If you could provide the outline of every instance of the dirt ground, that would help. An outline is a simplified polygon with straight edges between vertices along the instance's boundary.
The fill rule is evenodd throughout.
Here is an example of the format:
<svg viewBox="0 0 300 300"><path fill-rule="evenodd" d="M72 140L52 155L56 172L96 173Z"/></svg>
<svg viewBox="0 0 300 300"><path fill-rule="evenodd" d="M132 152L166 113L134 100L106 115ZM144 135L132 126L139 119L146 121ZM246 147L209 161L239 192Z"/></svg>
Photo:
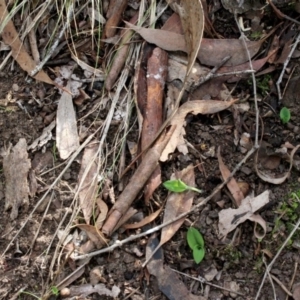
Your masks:
<svg viewBox="0 0 300 300"><path fill-rule="evenodd" d="M254 222L246 221L224 239L220 239L218 232L218 213L223 209L232 207L233 199L228 189L224 188L196 213L190 214L172 239L163 246L164 265L192 276L205 278L207 284L176 274L192 294L213 300L222 299L254 299L266 270L266 266L276 254L300 217L300 181L299 170L295 164L285 183L275 185L261 180L256 174L253 155L241 168L234 177L238 182L247 183L247 189L257 195L270 190L270 202L258 212L267 223L266 235L261 241L254 237ZM63 218L71 205L75 193L82 154L74 161L50 194L31 216L31 211L64 167L64 161L60 159L55 148L55 136L39 149L28 151L37 184L36 195L29 198L29 206L19 206L18 217L12 221L9 210L5 210L5 180L1 157L0 162L0 254L5 253L0 259L0 299L38 299L75 270L75 263L67 259L57 273L50 276L49 267L56 248L57 238L51 240L60 222L66 227L68 220ZM223 181L216 155L219 145L224 162L231 171L246 155L235 141L236 120L234 110L230 109L213 115L187 116L186 139L192 146L186 156L176 151L168 162L161 164L163 181L168 180L172 172L181 170L191 164L195 166L196 186L203 191L201 197L207 197ZM14 71L0 72L0 150L16 144L24 137L30 146L54 119L59 95L53 87L29 79L16 65ZM121 291L117 299L167 299L160 289L157 279L142 269L148 237L143 237L114 250L94 257L87 264L84 272L72 283L79 286L91 282L91 272L96 268L98 272L98 281L110 289L116 284ZM266 169L277 177L288 171L289 163L275 154L275 150L288 142L296 147L300 141L300 94L299 59L293 59L291 65L295 70L286 90L282 105L278 105L271 90L259 103L259 107L264 133L258 137L263 141L258 157ZM282 251L272 267L269 277L273 277L272 286L268 277L260 295L261 300L274 299L274 291L278 300L294 299L283 290L282 285L291 290L300 280L299 264L300 237L299 228ZM191 251L186 242L186 232L191 224L200 230L205 240L205 258L199 265L194 262ZM254 102L250 100L250 110L239 114L240 133L247 131L253 142L255 134ZM228 90L235 88L236 95L251 93L252 87L248 80L242 80L237 85L228 83ZM138 198L134 203L136 209L147 217L155 206L146 206ZM283 105L291 110L291 121L283 125L278 114ZM162 206L168 193L160 186L154 197L156 202ZM83 110L80 106L76 108L78 119L96 104L93 97ZM113 238L121 240L134 233L129 230L118 231ZM7 249L8 245L29 215L29 220L18 237ZM133 126L129 138L138 141L137 125L132 121ZM143 231L161 223L162 214L150 225L146 225L139 230ZM113 299L95 293L85 299ZM113 141L118 123L110 128L109 135ZM113 176L113 186L117 197L118 178ZM14 100L5 105L1 103L10 94ZM225 36L236 37L237 33L226 29ZM86 127L94 121L95 112L86 121ZM273 83L277 79L279 71L271 74ZM48 212L44 215L47 204L53 196ZM215 286L221 286L239 293L229 292ZM62 299L53 293L49 299ZM193 94L185 95L186 99L193 100ZM194 197L194 205L200 201L200 197ZM105 111L101 111L98 115L100 120ZM300 159L296 151L295 162ZM127 155L127 165L132 158Z"/></svg>

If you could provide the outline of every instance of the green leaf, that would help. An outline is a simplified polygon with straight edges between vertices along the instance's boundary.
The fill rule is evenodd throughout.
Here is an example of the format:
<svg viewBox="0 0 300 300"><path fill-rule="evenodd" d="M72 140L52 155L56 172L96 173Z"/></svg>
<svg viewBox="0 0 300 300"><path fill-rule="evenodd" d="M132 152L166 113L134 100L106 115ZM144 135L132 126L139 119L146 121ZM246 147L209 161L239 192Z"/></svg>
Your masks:
<svg viewBox="0 0 300 300"><path fill-rule="evenodd" d="M179 179L177 180L169 180L164 182L163 185L165 188L172 192L174 192L178 193L186 191L188 188L188 186L183 182Z"/></svg>
<svg viewBox="0 0 300 300"><path fill-rule="evenodd" d="M283 124L284 124L288 123L291 117L291 114L289 109L285 107L283 107L280 112L280 118Z"/></svg>
<svg viewBox="0 0 300 300"><path fill-rule="evenodd" d="M203 248L204 250L204 241L203 237L200 232L196 229L192 227L191 226L188 230L187 235L187 240L189 247L193 250Z"/></svg>
<svg viewBox="0 0 300 300"><path fill-rule="evenodd" d="M202 261L205 255L205 249L203 248L199 248L201 249L194 248L193 251L193 255L194 261L198 264Z"/></svg>

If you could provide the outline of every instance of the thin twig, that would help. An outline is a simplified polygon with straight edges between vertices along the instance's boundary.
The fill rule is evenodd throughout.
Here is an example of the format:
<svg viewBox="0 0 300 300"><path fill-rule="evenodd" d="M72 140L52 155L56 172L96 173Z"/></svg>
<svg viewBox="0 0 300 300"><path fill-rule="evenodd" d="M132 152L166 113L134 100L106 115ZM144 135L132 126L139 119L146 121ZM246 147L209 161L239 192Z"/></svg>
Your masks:
<svg viewBox="0 0 300 300"><path fill-rule="evenodd" d="M271 274L272 279L279 285L282 289L283 290L285 291L287 295L293 297L293 295L285 286L278 278Z"/></svg>
<svg viewBox="0 0 300 300"><path fill-rule="evenodd" d="M258 141L259 125L259 114L257 96L257 91L255 75L250 53L246 43L246 38L241 28L237 18L237 14L235 12L234 16L236 23L240 32L241 36L244 46L245 50L246 50L249 61L250 69L254 72L252 73L251 73L253 85L253 92L255 107L256 119L256 123L255 140L255 144L254 146L257 150L259 147Z"/></svg>
<svg viewBox="0 0 300 300"><path fill-rule="evenodd" d="M43 67L50 58L53 53L57 47L65 31L69 25L70 24L73 13L73 5L71 1L70 4L68 8L66 19L66 21L63 25L63 26L56 39L51 47L48 51L43 60L30 72L30 76L34 77Z"/></svg>
<svg viewBox="0 0 300 300"><path fill-rule="evenodd" d="M298 44L300 40L300 33L299 33L295 42L287 58L284 63L283 68L279 77L276 83L278 94L278 102L280 106L282 100L282 96L281 92L280 85L282 81L283 77L284 74L288 64Z"/></svg>
<svg viewBox="0 0 300 300"><path fill-rule="evenodd" d="M276 292L274 284L270 273L266 267L266 271L266 272L268 276L272 287L274 299L277 299L276 294ZM263 256L263 262L265 266L267 267L265 259L265 256Z"/></svg>
<svg viewBox="0 0 300 300"><path fill-rule="evenodd" d="M189 278L211 286L222 290L227 291L231 293L232 293L245 297L247 296L243 294L233 290L222 287L223 286L216 285L207 281L205 278L198 276L199 278L194 277L184 273L171 268L171 270L177 273L187 277Z"/></svg>
<svg viewBox="0 0 300 300"><path fill-rule="evenodd" d="M267 267L267 269L265 273L258 291L256 296L255 300L258 300L263 286L267 276L267 272L271 272L270 271L273 265L276 261L279 256L284 248L287 244L294 234L298 229L300 225L300 217L296 225L291 232L282 245L276 254L273 259Z"/></svg>
<svg viewBox="0 0 300 300"><path fill-rule="evenodd" d="M112 245L106 248L93 252L75 257L74 256L74 260L79 260L95 256L104 253L110 252L119 247L129 242L145 236L149 235L174 222L188 215L193 212L198 210L200 207L204 205L218 193L230 180L241 167L248 159L257 149L254 146L246 155L236 166L228 178L221 184L207 197L201 201L196 205L189 211L181 214L175 218L157 226L142 233L135 235L130 236L125 239L120 241L118 240Z"/></svg>

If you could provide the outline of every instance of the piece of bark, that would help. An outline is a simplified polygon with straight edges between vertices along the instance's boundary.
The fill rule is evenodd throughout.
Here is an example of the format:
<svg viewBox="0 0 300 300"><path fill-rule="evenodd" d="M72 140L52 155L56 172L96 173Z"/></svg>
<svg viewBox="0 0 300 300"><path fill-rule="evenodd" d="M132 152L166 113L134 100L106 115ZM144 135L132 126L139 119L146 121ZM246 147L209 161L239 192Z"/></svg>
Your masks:
<svg viewBox="0 0 300 300"><path fill-rule="evenodd" d="M6 182L5 199L5 210L11 208L11 212L10 217L12 221L18 217L18 210L20 206L25 205L25 209L27 209L29 204L29 189L27 177L28 177L28 173L31 167L31 162L28 157L26 140L22 137L17 144L13 148L11 152L4 156L3 161L3 169Z"/></svg>
<svg viewBox="0 0 300 300"><path fill-rule="evenodd" d="M162 124L163 120L163 98L165 82L167 78L168 66L168 56L167 52L159 48L155 48L148 60L147 73L147 99L145 111L143 115L143 123L141 141L141 147L142 151L147 148L154 138ZM146 205L149 205L149 201L154 191L161 183L161 172L159 164L151 176L145 188L145 201Z"/></svg>
<svg viewBox="0 0 300 300"><path fill-rule="evenodd" d="M120 194L119 198L109 212L109 216L102 228L102 232L109 235L114 231L117 223L127 211L132 203L140 192L158 164L161 153L165 147L173 133L175 129L175 126L172 126L166 133L162 135L153 147L149 149L147 153L144 157L141 163L133 175L129 183L125 188L123 192Z"/></svg>

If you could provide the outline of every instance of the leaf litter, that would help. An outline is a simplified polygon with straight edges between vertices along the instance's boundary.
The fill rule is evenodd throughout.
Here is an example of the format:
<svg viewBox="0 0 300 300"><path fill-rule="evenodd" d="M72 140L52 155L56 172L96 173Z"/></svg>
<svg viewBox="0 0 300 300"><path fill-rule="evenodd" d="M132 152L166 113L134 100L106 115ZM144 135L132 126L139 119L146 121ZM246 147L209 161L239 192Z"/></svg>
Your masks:
<svg viewBox="0 0 300 300"><path fill-rule="evenodd" d="M75 238L66 244L61 239L56 251L59 268L63 254L75 251L67 260L71 268L76 269L76 256L80 253L87 254L95 249L105 250L108 243L114 243L117 232L124 237L129 232L143 230L151 223L160 222L159 217L163 214L163 224L183 213L184 217L162 228L158 252L164 248L168 252L167 261L174 258L176 263L180 259L172 254L169 241L181 233L180 227L191 222L204 222L204 232L208 239L208 248L212 248L211 234L206 225L216 223L204 213L211 209L210 205L205 206L198 221L193 212L192 202L203 201L192 196L192 192L168 195L165 205L159 187L161 180L153 171L161 168L163 177L170 164L173 170L181 168L181 172L175 171L176 178L183 178L188 185L195 186L195 163L191 164L191 154L203 158L207 147L212 150L216 146L215 135L206 124L207 120L218 120L221 132L226 134L219 142L226 143L234 127L237 148L244 156L252 151L251 113L237 109L237 98L245 97L250 111L248 90L239 90L240 80L246 77L249 66L248 57L242 41L237 39L202 38L205 18L207 23L210 15L205 4L203 9L201 1L190 1L186 2L168 1L172 10L176 12L159 30L160 20L156 25L155 5L146 8L142 5L117 0L111 2L98 13L94 6L88 8L87 18L77 23L78 14L70 27L79 30L104 24L104 36L99 43L101 50L95 48L95 40L81 43L76 40L67 51L72 60L81 67L58 83L66 86L58 100L58 106L52 103L39 112L43 123L50 125L37 140L28 142L17 155L26 166L19 174L10 175L8 169L16 168L17 157L8 162L3 159L3 170L6 181L6 191L10 191L10 177L20 178L22 196L14 198L6 196L5 209L12 208L11 215L18 222L18 209L29 204L29 197L39 196L47 187L34 172L30 171L30 162L27 151L43 151L56 140L56 146L63 164L71 165L80 164L79 178L73 178L72 185L64 185L69 175L67 171L58 187L59 198L66 199L63 189L67 186L71 199L74 185L77 181L77 190L71 204L72 216L63 236L67 237L76 230L88 236L79 243ZM241 171L250 174L251 179L237 182L232 178L219 153L217 153L220 171L215 174L210 165L216 156L213 150L198 167L201 172L205 167L209 169L208 185L211 176L222 177L231 193L229 198L234 199L236 208L225 208L219 212L219 234L224 237L237 228L244 228L243 222L250 220L261 225L263 232L254 226L255 236L260 240L268 235L265 220L256 212L262 208L263 215L272 195L271 188L256 189L258 196L248 195L249 186L254 187L253 175L248 165ZM157 278L160 290L170 299L198 299L204 294L193 290L194 296L164 263L163 256L157 257L147 249L146 261L150 259L147 269ZM287 148L286 153L270 155L264 163L256 156L255 167L258 177L271 184L281 184L291 176L292 167L297 167L297 147ZM26 43L19 38L13 23L10 19L2 32L2 40L11 47L13 57L24 70L30 74L36 69L36 63L30 56ZM139 126L148 130L139 131L140 143L139 155L130 166L133 176L128 172L121 177L124 166L128 163L127 150L129 128L135 128L131 120L131 98L140 98L135 100L140 111ZM275 70L276 58L282 61L289 55L287 49L278 53L281 38L279 34L269 50L252 62L254 71L263 69L264 74ZM100 286L95 280L92 285L69 286L73 281L85 275L80 271L71 281L66 279L69 295L76 296L83 293L87 296L92 293L104 294L116 297L118 293L113 294L106 284ZM123 30L122 46L113 60L113 46L106 44L108 38L118 39L121 16L133 23ZM41 44L33 45L44 31L39 29L30 31L31 54L37 62L43 40L38 40ZM251 57L256 55L266 39L245 42ZM40 71L34 78L53 85L52 79L44 71L50 71L57 76L60 67ZM140 52L141 38L158 46L146 45L144 49L150 49L140 61L139 67L135 68ZM168 63L156 64L153 55L158 52L170 57ZM190 121L202 132L193 135L196 140L190 141ZM282 160L288 161L289 169L280 179L276 173L282 173ZM149 213L134 223L130 222L141 209ZM148 193L145 187L152 175L157 181ZM238 82L234 97L229 96L230 82ZM189 98L199 84L203 97ZM183 260L188 259L182 244L174 253L183 254ZM129 76L135 71L135 95L131 94L133 83ZM106 180L111 180L109 198L104 188ZM147 8L152 25L145 19L139 22ZM97 138L83 145L83 140L92 134ZM141 198L146 198L147 208L138 206ZM178 50L188 54L183 63L179 55ZM119 128L108 137L108 130L114 126ZM234 125L226 126L230 121L230 114L234 114ZM66 45L62 41L53 57ZM220 65L226 54L232 55L224 64ZM157 113L154 100L159 100L158 107L163 110ZM73 99L77 91L84 101ZM53 147L53 159L57 165L56 149ZM166 93L170 101L165 112ZM124 162L117 173L117 161ZM201 85L204 79L210 80L208 86ZM75 203L79 204L81 214L77 214ZM217 33L211 23L211 31L208 35ZM269 168L269 173L261 171L261 167ZM123 116L114 119L114 123L109 123L115 115ZM193 270L194 266L189 263L187 269ZM211 192L212 188L204 188L204 192ZM204 259L205 263L212 262L209 257ZM108 68L112 61L117 67ZM34 193L29 191L29 185L35 189ZM56 125L56 136L51 134ZM54 256L50 273L53 274ZM132 34L134 29L141 37ZM151 90L152 84L160 87ZM233 205L223 201L226 207ZM232 280L230 286L238 286ZM8 32L12 33L12 40L8 36ZM190 213L191 220L185 217ZM124 288L127 294L131 289ZM37 102L45 100L42 96ZM96 102L93 93L98 96ZM179 107L180 99L184 103ZM56 122L52 121L56 113ZM28 174L31 181L28 186ZM52 216L58 216L54 210ZM62 220L68 216L67 211ZM208 66L217 67L211 70ZM223 75L219 79L213 77ZM147 98L150 102L143 102ZM73 100L77 106L75 110Z"/></svg>

